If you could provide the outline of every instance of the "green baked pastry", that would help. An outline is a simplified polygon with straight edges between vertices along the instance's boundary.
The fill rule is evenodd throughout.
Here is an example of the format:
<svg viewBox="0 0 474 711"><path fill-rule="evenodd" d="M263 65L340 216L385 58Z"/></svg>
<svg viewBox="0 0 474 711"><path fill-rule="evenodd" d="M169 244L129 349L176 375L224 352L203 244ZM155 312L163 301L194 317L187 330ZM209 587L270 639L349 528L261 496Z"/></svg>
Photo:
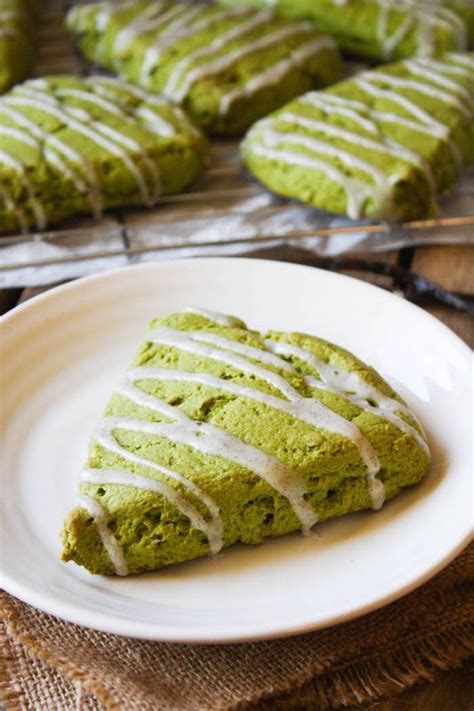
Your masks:
<svg viewBox="0 0 474 711"><path fill-rule="evenodd" d="M463 165L474 160L474 53L452 53L439 60L421 58L409 60L359 74L324 91L305 94L254 125L243 141L242 153L249 170L269 188L279 194L299 199L321 209L348 215L352 218L373 218L402 222L436 215L435 195L452 187L458 178Z"/></svg>
<svg viewBox="0 0 474 711"><path fill-rule="evenodd" d="M342 49L357 57L384 62L416 56L436 56L448 51L467 49L468 37L474 42L474 6L471 0L244 0L219 0L222 5L232 7L249 6L255 8L270 6L286 18L312 20L317 28L333 35Z"/></svg>
<svg viewBox="0 0 474 711"><path fill-rule="evenodd" d="M462 18L466 25L467 31L467 41L469 48L474 49L474 3L470 0L437 0L441 6L453 11Z"/></svg>
<svg viewBox="0 0 474 711"><path fill-rule="evenodd" d="M105 208L137 204L154 205L160 194L178 193L199 174L208 156L207 141L180 109L160 98L116 80L103 77L80 78L71 76L57 76L28 81L16 87L0 99L0 231L27 230L31 227L41 229L70 215L92 212L97 218Z"/></svg>
<svg viewBox="0 0 474 711"><path fill-rule="evenodd" d="M92 440L88 460L80 479L78 505L64 521L62 560L72 560L94 573L123 575L155 569L207 555L238 542L253 544L297 530L309 531L316 522L361 509L378 508L400 490L421 480L429 465L429 451L421 426L402 400L376 372L343 349L312 336L272 332L263 336L248 330L240 320L195 308L153 321L140 350L109 403Z"/></svg>
<svg viewBox="0 0 474 711"><path fill-rule="evenodd" d="M36 0L0 0L0 93L4 92L15 83L22 80L29 72L33 63L35 51Z"/></svg>
<svg viewBox="0 0 474 711"><path fill-rule="evenodd" d="M206 5L141 0L133 3L98 3L72 8L67 17L68 28L76 35L79 47L87 58L145 88L157 92L182 105L206 132L222 134L241 134L257 119L311 88L326 86L340 78L341 64L336 45L331 38L318 32L310 22L291 22L274 16L270 11L226 10Z"/></svg>

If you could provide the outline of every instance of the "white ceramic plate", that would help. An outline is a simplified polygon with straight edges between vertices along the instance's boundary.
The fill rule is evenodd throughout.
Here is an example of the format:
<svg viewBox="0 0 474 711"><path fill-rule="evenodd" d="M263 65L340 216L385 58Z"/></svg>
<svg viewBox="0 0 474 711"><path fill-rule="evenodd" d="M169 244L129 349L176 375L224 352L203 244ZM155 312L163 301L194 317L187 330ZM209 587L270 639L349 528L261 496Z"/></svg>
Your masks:
<svg viewBox="0 0 474 711"><path fill-rule="evenodd" d="M440 322L403 300L360 281L311 268L273 262L239 259L195 259L137 266L84 279L49 292L21 306L4 318L3 329L2 517L0 532L4 589L23 600L50 613L86 626L133 637L175 641L227 642L280 636L315 629L353 618L394 600L433 576L467 544L471 533L470 464L470 350ZM407 399L427 428L433 451L433 470L424 482L386 505L380 513L361 513L321 525L318 536L293 535L254 547L235 546L214 559L205 559L150 574L123 579L92 576L75 565L59 563L61 523L73 500L76 478L86 453L87 440L115 383L127 365L150 318L193 304L239 315L254 327L302 330L318 334L352 350L380 370Z"/></svg>

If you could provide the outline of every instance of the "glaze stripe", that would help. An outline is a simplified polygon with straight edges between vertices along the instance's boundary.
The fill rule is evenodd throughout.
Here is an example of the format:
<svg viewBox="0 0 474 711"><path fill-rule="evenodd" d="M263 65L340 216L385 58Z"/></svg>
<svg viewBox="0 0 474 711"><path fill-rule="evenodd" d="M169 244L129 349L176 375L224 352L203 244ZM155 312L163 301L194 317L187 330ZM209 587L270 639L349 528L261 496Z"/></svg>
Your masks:
<svg viewBox="0 0 474 711"><path fill-rule="evenodd" d="M346 210L349 217L353 219L357 219L361 217L363 205L367 199L371 197L373 187L358 180L350 178L335 166L327 161L313 157L309 157L301 153L285 149L272 148L261 144L256 143L250 147L253 155L260 156L276 163L282 163L292 167L299 166L320 172L328 177L337 184L345 191L347 199L347 206Z"/></svg>
<svg viewBox="0 0 474 711"><path fill-rule="evenodd" d="M319 373L320 381L310 377L306 379L310 386L330 390L362 408L392 422L399 428L413 436L429 456L429 449L424 436L395 413L402 413L414 420L422 431L421 424L412 411L406 406L394 399L383 394L379 389L363 380L357 373L335 368L324 362L306 349L286 343L287 342L267 339L266 344L273 352L282 356L296 357L309 365ZM374 406L370 401L376 402Z"/></svg>
<svg viewBox="0 0 474 711"><path fill-rule="evenodd" d="M250 53L258 51L277 44L288 37L311 31L312 27L307 23L301 23L297 25L291 25L262 36L235 49L222 56L208 62L189 69L188 73L182 78L183 72L192 65L197 56L203 56L197 54L198 50L180 62L170 75L170 79L164 89L164 94L173 100L180 102L185 98L193 84L199 79L222 72ZM182 77L181 83L177 84L178 77ZM210 53L206 50L205 54ZM203 53L204 49L199 51Z"/></svg>
<svg viewBox="0 0 474 711"><path fill-rule="evenodd" d="M304 397L282 377L264 367L260 367L243 356L241 348L244 344L238 344L239 351L235 352L236 342L222 337L218 339L219 344L228 350L217 350L200 341L204 338L208 338L211 334L200 332L175 331L171 329L163 328L153 332L148 337L152 342L171 346L209 359L228 364L242 372L247 372L259 378L288 398L289 404L282 400L285 405L292 405L286 411L316 427L338 434L351 440L358 449L365 466L372 472L378 471L379 465L377 456L367 440L357 427L313 398ZM251 357L267 364L269 353L245 346L245 354L251 353ZM262 391L258 391L260 398L268 396L265 393L261 395ZM275 404L281 397L271 401ZM217 338L213 334L211 339Z"/></svg>
<svg viewBox="0 0 474 711"><path fill-rule="evenodd" d="M124 134L116 132L117 136L113 136L113 129L93 120L92 116L87 112L76 107L63 108L60 103L47 94L35 89L31 90L27 87L22 87L17 93L9 98L9 103L18 106L29 106L57 118L65 123L71 129L85 137L120 160L135 179L145 204L150 205L154 204L159 190L159 184L155 182L152 192L149 193L146 177L137 164L120 145L127 142L127 138ZM107 130L111 134L108 138L104 134ZM140 152L144 154L140 146L136 144Z"/></svg>
<svg viewBox="0 0 474 711"><path fill-rule="evenodd" d="M463 159L460 150L452 140L450 134L450 130L448 126L436 119L412 100L386 88L377 87L374 83L374 75L365 74L360 77L356 77L353 82L368 94L376 98L390 101L407 112L420 121L420 126L434 135L444 139L449 147L455 161L458 166L462 165ZM408 125L403 122L408 120L403 117L399 117L398 121L400 125Z"/></svg>
<svg viewBox="0 0 474 711"><path fill-rule="evenodd" d="M118 470L86 468L81 472L80 482L95 484L100 486L109 484L133 487L152 493L157 493L165 498L190 520L193 526L207 535L211 554L216 554L222 547L222 540L223 530L220 515L215 504L187 479L164 467L160 467L159 471L170 477L179 481L200 500L206 506L205 498L209 501L208 509L213 517L210 522L206 521L197 508L177 490L163 482L134 473ZM146 459L146 466L150 467L151 463Z"/></svg>
<svg viewBox="0 0 474 711"><path fill-rule="evenodd" d="M272 16L270 12L264 11L251 16L250 18L244 16L244 21L238 24L215 39L206 47L201 47L186 56L173 67L168 77L163 93L170 98L178 100L179 96L184 97L187 91L178 90L178 85L182 76L193 63L197 59L211 55L225 48L232 41L239 38L243 35L256 29L260 26L268 22ZM191 79L190 84L191 85L195 79Z"/></svg>
<svg viewBox="0 0 474 711"><path fill-rule="evenodd" d="M120 576L126 576L128 573L128 567L123 552L122 547L115 537L110 531L108 527L108 517L105 511L95 499L85 495L77 495L76 500L78 505L86 510L93 519L100 537L103 545L108 554L116 574Z"/></svg>
<svg viewBox="0 0 474 711"><path fill-rule="evenodd" d="M0 99L0 113L15 123L14 127L0 125L0 135L8 135L30 147L42 151L47 163L66 178L80 194L86 195L94 216L99 217L102 212L102 199L100 182L90 161L53 133L46 132L24 112L28 109L34 109L56 118L71 129L119 159L134 178L146 205L154 204L160 193L160 177L155 163L138 141L126 135L115 127L96 119L84 108L69 104L65 106L47 93L48 83L42 79L32 81ZM10 155L7 150L0 150L0 162L14 170L21 180L32 210L35 226L42 231L46 226L46 215L44 206L37 195L28 176L26 164ZM167 105L163 99L151 97L145 92L134 90L132 95L150 103L150 108L145 106L137 108L136 113L151 131L166 138L176 134L176 127L151 108ZM58 96L96 105L100 109L129 122L130 118L122 108L107 98L81 89L60 87L57 91ZM15 215L22 230L27 231L28 219L25 212L16 204L14 198L3 189L1 196L6 208ZM120 100L120 90L130 91L130 87L124 83L116 80L107 81L104 77L103 85L112 87L110 93L106 88L105 93ZM171 113L189 129L191 125L180 109L169 106ZM90 78L85 83L95 88Z"/></svg>
<svg viewBox="0 0 474 711"><path fill-rule="evenodd" d="M386 59L390 58L394 52L412 31L416 28L418 43L418 55L425 56L431 53L435 47L434 28L441 28L450 32L453 36L459 50L466 47L466 34L464 22L453 12L446 8L436 5L436 0L430 7L418 5L419 3L408 0L377 0L378 8L378 14L376 30L376 36ZM399 24L394 23L394 13L402 16ZM390 32L390 23L395 29Z"/></svg>
<svg viewBox="0 0 474 711"><path fill-rule="evenodd" d="M171 32L165 32L159 35L158 37L146 50L140 74L141 81L145 84L150 83L150 76L152 72L156 67L163 53L177 42L191 36L196 32L201 31L213 25L218 17L227 18L240 15L242 11L235 11L223 14L217 9L206 8L208 14L203 19L203 7L195 8L193 16L197 15L197 21L189 22L189 17L187 24L178 23L173 27ZM212 9L214 11L209 14Z"/></svg>
<svg viewBox="0 0 474 711"><path fill-rule="evenodd" d="M368 150L404 160L418 167L424 172L431 187L433 194L435 189L434 180L429 165L417 154L393 140L382 135L378 136L380 140L376 141L353 132L330 124L326 122L308 118L292 112L285 112L278 115L279 120L300 126L309 130L325 134L329 136L339 138L347 142L364 147ZM342 161L347 161L349 155L351 161L357 157L345 150L336 149L332 146L327 145L325 150L323 141L314 141L315 150L327 151L331 150ZM361 169L372 174L375 180L380 180L380 176L386 179L385 173L379 171L375 172L374 167L367 161L360 161L359 166L365 165L367 167Z"/></svg>
<svg viewBox="0 0 474 711"><path fill-rule="evenodd" d="M206 423L196 422L187 418L169 423L159 423L120 417L111 417L103 420L96 435L97 442L102 446L130 461L160 470L160 467L146 458L135 455L119 445L113 436L113 431L121 429L167 439L176 444L186 445L201 453L211 456L219 457L232 462L257 475L288 500L304 531L309 531L316 521L316 515L310 505L304 499L305 489L303 480L299 475L277 459L246 443L229 433ZM210 498L201 491L201 500L210 502ZM139 404L139 395L133 400Z"/></svg>
<svg viewBox="0 0 474 711"><path fill-rule="evenodd" d="M132 369L126 376L125 384L118 391L137 402L136 397L140 398L140 404L146 407L153 407L154 396L147 394L132 385L139 380L187 382L196 383L241 397L250 399L287 414L294 418L305 422L317 428L337 434L350 440L358 449L365 466L373 473L377 473L380 467L376 453L368 441L356 426L330 409L316 399L309 397L301 397L295 402L290 402L264 392L256 388L242 385L205 373L194 373L149 367ZM170 406L160 408L160 413L171 417L173 413L169 411Z"/></svg>
<svg viewBox="0 0 474 711"><path fill-rule="evenodd" d="M0 113L3 113L16 123L28 130L37 140L39 147L43 143L45 147L45 157L71 181L79 193L87 193L93 215L98 218L102 211L102 203L98 178L89 162L84 159L79 153L55 136L44 131L22 113L9 105L9 98L5 97L0 103ZM53 148L68 159L72 165L79 165L85 176L85 180L69 165L50 149ZM23 136L30 136L25 131Z"/></svg>
<svg viewBox="0 0 474 711"><path fill-rule="evenodd" d="M357 124L369 133L378 135L378 130L374 121L369 118L369 108L361 102L352 101L330 94L313 92L309 92L298 99L298 104L311 106L320 110L327 114L338 114L344 116ZM362 117L360 113L366 114Z"/></svg>
<svg viewBox="0 0 474 711"><path fill-rule="evenodd" d="M452 94L447 91L436 88L426 81L400 77L377 70L371 75L362 75L363 80L378 81L391 87L398 89L407 89L419 93L423 95L427 95L439 101L455 108L467 118L471 117L472 111L464 105L460 98Z"/></svg>
<svg viewBox="0 0 474 711"><path fill-rule="evenodd" d="M303 45L292 52L288 56L262 72L255 75L242 86L234 89L228 92L221 97L219 108L220 115L226 115L234 101L239 99L250 96L257 91L270 86L274 86L285 77L286 74L293 68L302 64L309 58L314 56L318 53L327 49L335 49L336 46L333 40L327 36L321 36Z"/></svg>
<svg viewBox="0 0 474 711"><path fill-rule="evenodd" d="M85 117L77 112L67 111L62 110L46 101L44 96L38 95L34 96L28 95L17 95L8 97L8 104L19 107L28 107L40 110L63 121L72 129L89 139L94 143L108 152L121 160L135 179L145 203L149 204L150 200L144 176L126 153L113 141L99 135L93 128L93 122L87 125L83 122Z"/></svg>
<svg viewBox="0 0 474 711"><path fill-rule="evenodd" d="M299 392L294 388L281 376L255 364L238 354L216 349L201 341L201 331L198 338L191 333L167 328L159 328L147 335L147 339L154 343L174 347L192 354L227 364L242 372L249 373L261 379L280 392L291 401L297 401L301 396Z"/></svg>

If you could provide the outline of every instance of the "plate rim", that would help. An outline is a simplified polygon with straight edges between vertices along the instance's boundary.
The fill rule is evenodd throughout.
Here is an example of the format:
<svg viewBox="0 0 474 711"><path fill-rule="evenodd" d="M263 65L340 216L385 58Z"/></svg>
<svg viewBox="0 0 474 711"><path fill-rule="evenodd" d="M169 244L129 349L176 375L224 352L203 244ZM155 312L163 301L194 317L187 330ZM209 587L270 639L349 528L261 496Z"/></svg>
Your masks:
<svg viewBox="0 0 474 711"><path fill-rule="evenodd" d="M4 314L0 315L0 324L7 322L19 313L36 307L38 303L54 298L57 294L76 289L78 284L87 284L115 278L120 274L133 271L150 271L164 267L180 265L191 265L209 263L256 263L270 267L277 265L290 269L311 271L327 278L343 281L348 281L362 289L375 290L389 300L399 297L380 286L352 276L314 266L281 260L246 257L223 256L225 257L186 257L167 259L139 264L134 264L123 266L97 273L71 279L65 283L54 286L14 307ZM439 319L416 304L403 298L399 303L404 308L418 312L454 337L460 346L470 353L471 349L457 334Z"/></svg>
<svg viewBox="0 0 474 711"><path fill-rule="evenodd" d="M37 590L18 581L4 570L0 569L0 586L8 593L42 611L74 624L108 633L150 641L196 644L229 644L260 641L288 637L324 629L356 619L383 607L405 596L425 583L440 572L466 548L474 536L469 524L464 534L436 563L426 566L407 582L380 598L341 612L326 616L323 620L298 624L273 623L257 630L240 633L222 625L208 634L199 626L187 625L184 635L178 628L157 623L147 624L113 617L106 619L104 615L59 599L45 591ZM126 266L76 279L49 289L14 308L0 318L0 322L4 327L26 311L37 309L43 303L60 298L61 294L91 284L115 279L125 272L151 271L186 266L199 269L199 264L221 267L225 264L236 263L256 263L268 269L279 267L295 271L303 269L329 280L349 282L366 292L376 290L379 296L390 300L397 298L394 294L368 282L346 275L312 266L282 261L240 257L202 257L193 259L179 258ZM398 305L409 310L414 310L428 320L456 343L467 354L472 352L469 346L442 321L411 302L399 300Z"/></svg>

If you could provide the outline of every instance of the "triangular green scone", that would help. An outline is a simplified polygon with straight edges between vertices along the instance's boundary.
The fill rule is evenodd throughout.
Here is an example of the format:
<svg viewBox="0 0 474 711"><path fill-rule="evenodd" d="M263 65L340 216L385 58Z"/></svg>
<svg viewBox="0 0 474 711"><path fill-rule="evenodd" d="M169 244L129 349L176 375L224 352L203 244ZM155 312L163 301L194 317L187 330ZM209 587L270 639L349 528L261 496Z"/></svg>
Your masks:
<svg viewBox="0 0 474 711"><path fill-rule="evenodd" d="M154 320L133 364L112 397L90 446L88 462L81 475L79 505L65 519L62 560L73 560L95 574L132 574L201 557L237 542L257 544L265 538L311 528L318 521L363 509L378 508L405 487L416 483L428 472L429 451L420 425L391 387L374 371L345 350L315 337L294 333L259 334L248 330L240 320L195 309Z"/></svg>

